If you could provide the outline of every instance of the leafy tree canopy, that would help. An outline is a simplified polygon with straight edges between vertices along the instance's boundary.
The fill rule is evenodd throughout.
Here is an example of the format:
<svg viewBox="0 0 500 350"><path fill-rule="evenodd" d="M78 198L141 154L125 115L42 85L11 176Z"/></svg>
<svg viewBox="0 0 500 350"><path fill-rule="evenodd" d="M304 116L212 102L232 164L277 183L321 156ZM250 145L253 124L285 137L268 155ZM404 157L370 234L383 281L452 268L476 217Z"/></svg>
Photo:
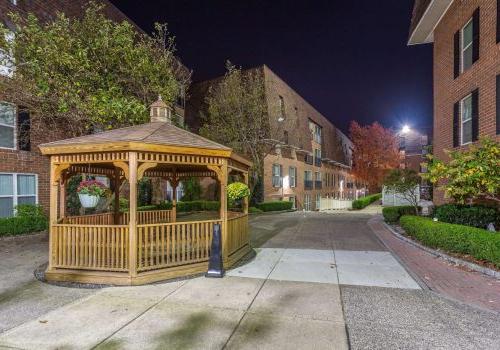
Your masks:
<svg viewBox="0 0 500 350"><path fill-rule="evenodd" d="M14 68L12 76L0 78L0 99L28 108L41 125L62 128L73 135L85 134L94 129L102 130L145 122L148 118L148 106L161 94L163 100L172 103L179 94L180 86L189 82L189 75L174 57L174 41L169 36L165 25L156 24L156 31L151 37L141 32L129 22L117 23L104 17L101 5L91 3L80 18L69 18L60 12L52 22L41 22L33 13L23 18L17 14L9 14L15 28L14 40L6 27L0 26L0 64Z"/></svg>
<svg viewBox="0 0 500 350"><path fill-rule="evenodd" d="M350 138L353 143L353 173L359 178L368 182L371 191L375 192L379 190L388 171L399 166L399 162L400 158L398 148L398 140L396 135L389 129L385 128L375 121L372 125L362 126L353 120L350 125Z"/></svg>
<svg viewBox="0 0 500 350"><path fill-rule="evenodd" d="M484 138L478 145L473 144L467 149L463 151L454 151L448 152L451 161L446 163L429 155L428 172L421 175L422 176L445 190L445 194L448 198L452 198L459 203L470 203L478 199L486 199L500 204L500 144L488 138Z"/></svg>

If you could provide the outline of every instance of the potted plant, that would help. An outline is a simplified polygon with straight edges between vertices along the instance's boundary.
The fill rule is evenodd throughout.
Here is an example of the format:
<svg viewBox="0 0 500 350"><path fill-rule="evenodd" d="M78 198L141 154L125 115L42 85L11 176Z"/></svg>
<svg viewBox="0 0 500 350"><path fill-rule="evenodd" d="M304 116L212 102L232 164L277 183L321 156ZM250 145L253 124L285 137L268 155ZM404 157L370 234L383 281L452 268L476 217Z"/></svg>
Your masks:
<svg viewBox="0 0 500 350"><path fill-rule="evenodd" d="M250 196L250 191L247 185L243 183L239 182L236 182L229 184L227 188L227 192L229 200L231 207L231 202L240 206L241 206L241 200L246 197Z"/></svg>
<svg viewBox="0 0 500 350"><path fill-rule="evenodd" d="M100 198L105 197L107 190L106 186L102 183L96 180L85 180L81 181L77 189L77 191L81 205L85 208L93 208L97 205Z"/></svg>

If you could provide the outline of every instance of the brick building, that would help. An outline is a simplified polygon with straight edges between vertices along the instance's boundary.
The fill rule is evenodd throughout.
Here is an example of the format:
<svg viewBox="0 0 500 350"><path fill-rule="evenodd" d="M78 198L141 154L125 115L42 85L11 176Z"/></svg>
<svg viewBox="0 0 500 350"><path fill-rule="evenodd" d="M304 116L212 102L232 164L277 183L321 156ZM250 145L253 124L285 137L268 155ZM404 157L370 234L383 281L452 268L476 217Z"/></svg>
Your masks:
<svg viewBox="0 0 500 350"><path fill-rule="evenodd" d="M425 156L427 152L427 147L429 144L428 136L426 134L414 129L410 129L398 134L399 142L399 147L401 158L400 168L413 170L418 173L424 172L420 164L426 160Z"/></svg>
<svg viewBox="0 0 500 350"><path fill-rule="evenodd" d="M500 57L499 53L500 29L499 0L416 0L410 29L409 45L429 43L433 43L434 77L434 122L433 151L437 158L446 160L445 150L464 149L485 135L500 141ZM445 202L441 191L434 191L434 201L438 204Z"/></svg>
<svg viewBox="0 0 500 350"><path fill-rule="evenodd" d="M356 196L356 182L350 171L352 146L351 141L338 129L272 71L264 65L250 70L263 76L268 107L270 111L275 110L279 111L277 117L272 117L271 124L281 123L282 127L272 127L271 139L276 140L276 145L273 151L264 158L264 197L265 201L276 200L285 200L292 201L297 209L314 210L318 208L319 197L352 198ZM191 87L186 108L186 123L192 128L196 130L200 127L200 114L206 107L203 102L210 85L218 83L219 78L213 80L196 83Z"/></svg>
<svg viewBox="0 0 500 350"><path fill-rule="evenodd" d="M11 216L15 205L25 203L38 203L47 209L49 201L49 163L47 158L41 155L38 149L39 144L64 138L66 136L54 130L43 135L30 133L30 129L34 130L37 125L31 125L29 113L22 111L6 101L0 104L0 217ZM83 9L90 0L76 0L72 1L56 0L0 0L0 20L8 28L14 29L8 16L9 12L16 12L22 15L33 13L41 20L49 21L55 17L57 12L62 12L71 17L77 17L83 14ZM129 21L140 31L136 25L116 7L106 0L97 1L104 5L104 14L109 18L117 22ZM183 103L181 100L175 109L179 117L183 118ZM7 67L0 67L0 74L8 75Z"/></svg>

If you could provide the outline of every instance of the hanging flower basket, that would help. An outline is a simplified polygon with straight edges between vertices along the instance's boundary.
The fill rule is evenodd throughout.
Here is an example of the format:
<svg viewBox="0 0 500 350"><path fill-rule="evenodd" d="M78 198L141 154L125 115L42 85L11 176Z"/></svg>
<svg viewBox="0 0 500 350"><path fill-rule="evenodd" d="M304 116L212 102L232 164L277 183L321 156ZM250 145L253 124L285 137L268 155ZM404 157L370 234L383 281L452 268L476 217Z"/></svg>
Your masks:
<svg viewBox="0 0 500 350"><path fill-rule="evenodd" d="M85 208L95 208L98 203L100 198L106 196L107 190L106 186L102 183L98 181L94 180L87 180L81 182L77 190L77 191L81 205Z"/></svg>

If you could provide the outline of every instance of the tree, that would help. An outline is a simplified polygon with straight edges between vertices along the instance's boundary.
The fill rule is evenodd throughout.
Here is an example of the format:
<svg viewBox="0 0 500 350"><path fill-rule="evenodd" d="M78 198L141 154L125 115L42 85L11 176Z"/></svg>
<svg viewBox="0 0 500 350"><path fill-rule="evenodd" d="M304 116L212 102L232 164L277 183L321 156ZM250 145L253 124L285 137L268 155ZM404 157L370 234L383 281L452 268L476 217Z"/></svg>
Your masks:
<svg viewBox="0 0 500 350"><path fill-rule="evenodd" d="M117 23L106 18L103 13L101 5L90 3L81 18L69 18L60 12L52 22L40 22L33 13L23 18L17 14L9 14L15 27L14 40L6 27L0 25L0 64L14 68L12 76L0 78L0 100L8 101L31 111L32 133L58 130L69 136L76 136L98 130L103 130L146 122L148 118L148 105L157 99L159 93L165 101L171 103L177 98L181 86L189 83L190 74L178 62L174 56L174 41L168 34L166 26L158 24L152 37L140 32L128 22Z"/></svg>
<svg viewBox="0 0 500 350"><path fill-rule="evenodd" d="M418 213L419 191L418 187L417 187L420 183L420 178L418 174L413 170L409 169L392 169L384 180L384 184L387 189L392 192L396 193L409 202L415 209L415 213Z"/></svg>
<svg viewBox="0 0 500 350"><path fill-rule="evenodd" d="M250 157L253 163L250 176L252 192L255 202L255 193L262 193L258 187L262 185L264 157L273 149L279 141L272 140L270 136L280 134L276 131L280 126L270 122L270 115L274 112L267 106L264 79L261 73L257 71L243 71L227 61L226 66L227 71L221 81L213 85L209 89L206 99L207 110L203 116L203 124L200 130L201 135L226 145L239 152Z"/></svg>
<svg viewBox="0 0 500 350"><path fill-rule="evenodd" d="M469 204L479 199L492 201L500 206L500 148L499 143L487 138L481 140L479 145L472 145L465 150L448 152L451 161L446 163L429 155L428 172L421 175L426 179L444 189L446 198L453 198L456 202L463 204L467 203Z"/></svg>
<svg viewBox="0 0 500 350"><path fill-rule="evenodd" d="M353 120L350 125L350 138L353 143L353 172L355 176L367 182L371 191L379 191L385 177L390 170L399 166L400 155L398 149L398 140L396 135L389 129L385 128L377 122L366 126L362 126Z"/></svg>

